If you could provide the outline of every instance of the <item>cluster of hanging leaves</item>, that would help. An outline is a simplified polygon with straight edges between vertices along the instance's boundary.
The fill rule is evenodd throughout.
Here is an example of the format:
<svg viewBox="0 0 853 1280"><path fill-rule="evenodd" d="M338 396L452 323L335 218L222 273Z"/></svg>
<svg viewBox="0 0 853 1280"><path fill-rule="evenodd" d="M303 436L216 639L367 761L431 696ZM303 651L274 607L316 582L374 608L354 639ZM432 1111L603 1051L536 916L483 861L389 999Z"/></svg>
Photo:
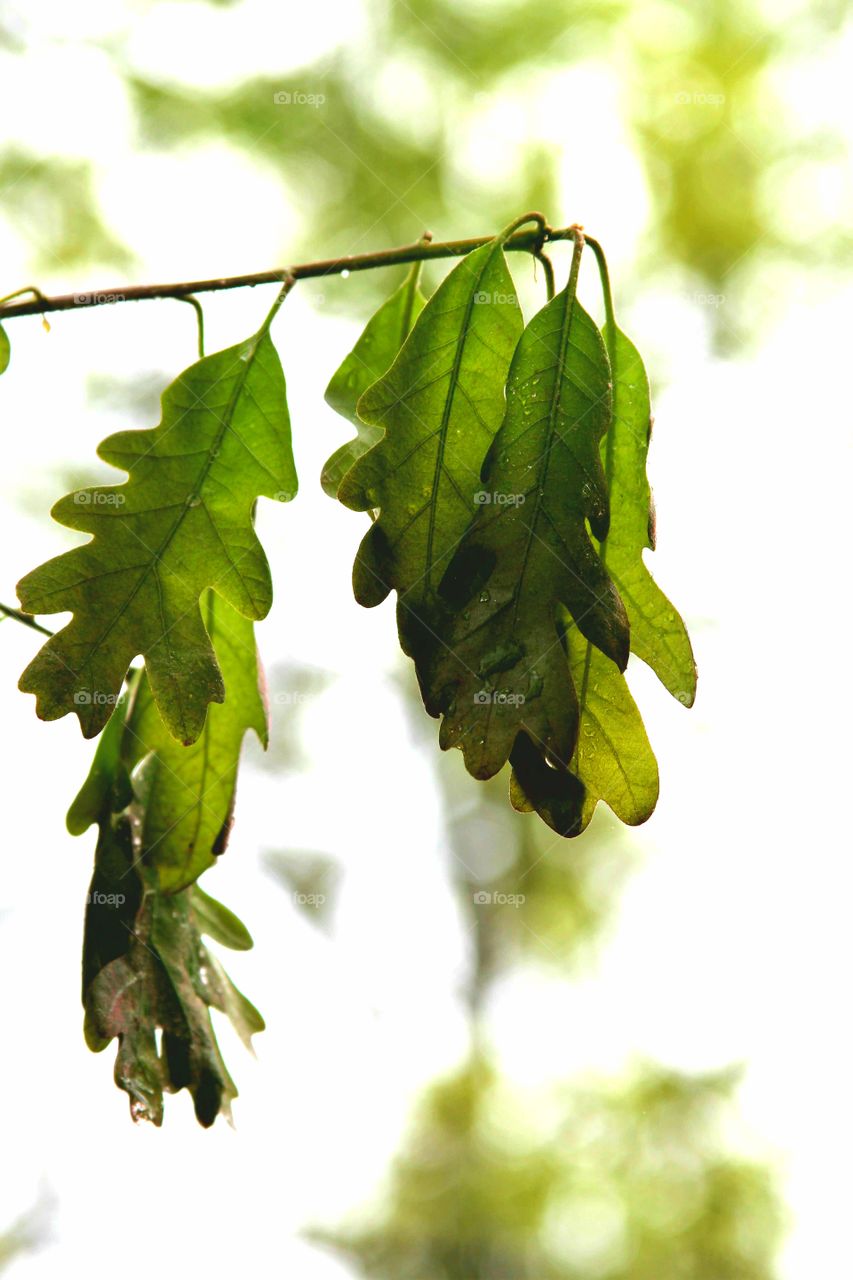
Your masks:
<svg viewBox="0 0 853 1280"><path fill-rule="evenodd" d="M577 231L569 281L525 326L504 252L508 237L535 216L527 215L463 258L426 301L417 264L372 320L328 385L326 400L357 432L327 460L321 486L348 507L372 516L353 568L354 596L369 608L396 591L399 642L414 662L426 709L441 720L440 746L461 748L470 774L486 780L511 763L511 802L519 811L535 811L560 835L578 835L601 799L627 824L645 821L658 800L657 764L623 674L632 651L688 706L694 700L695 668L684 624L642 563L655 538L646 465L651 420L647 376L636 350L610 317L602 335L576 297L583 236ZM232 984L202 938L243 950L252 943L243 925L196 884L229 841L241 744L249 729L266 745L268 712L253 630L273 601L268 563L253 527L256 499L290 500L297 489L283 370L268 331L287 285L257 334L241 344L197 361L165 390L159 426L114 434L99 446L99 457L128 473L125 483L77 490L54 506L56 521L91 538L34 570L17 587L26 614L71 613L71 620L46 642L20 678L43 720L76 713L85 737L101 735L90 773L67 817L72 834L99 829L87 910L82 971L86 1040L96 1052L118 1038L115 1081L130 1095L132 1116L162 1122L164 1092L188 1089L204 1126L229 1109L236 1090L218 1051L209 1010L225 1012L246 1044L264 1022ZM0 373L8 361L8 342L0 329Z"/></svg>
<svg viewBox="0 0 853 1280"><path fill-rule="evenodd" d="M207 1127L237 1093L217 1047L209 1009L225 1012L246 1045L264 1021L229 980L202 935L235 949L252 946L244 925L196 884L228 844L242 741L251 729L266 747L268 732L265 684L255 644L254 621L264 617L273 601L269 568L252 523L258 496L288 501L297 492L284 376L268 331L275 307L259 332L247 341L192 364L164 393L162 422L152 430L119 432L100 445L99 455L128 473L126 484L78 490L56 504L54 519L93 538L31 572L17 587L23 608L30 613L72 612L71 622L49 639L21 677L20 688L36 693L38 714L46 720L76 712L85 737L101 734L89 776L68 814L68 829L77 836L96 823L98 838L84 931L83 994L86 1042L97 1052L118 1038L115 1082L130 1095L132 1117L162 1123L164 1091L190 1090L199 1122ZM141 654L145 669L128 669Z"/></svg>
<svg viewBox="0 0 853 1280"><path fill-rule="evenodd" d="M373 521L358 550L353 576L356 599L370 608L395 590L401 648L414 659L425 707L441 720L441 747L459 747L472 776L486 780L511 762L511 803L521 811L535 810L560 835L578 835L601 799L627 824L640 824L653 812L658 794L658 769L640 715L623 675L632 651L649 664L681 703L693 704L696 675L691 648L683 622L646 570L641 553L655 544L646 462L651 425L648 380L638 352L610 318L603 335L576 298L583 237L578 234L568 284L524 327L503 247L522 219L460 262L424 306L420 304L414 273L373 319L330 383L326 400L356 426L359 435L334 454L324 469L324 487L350 509L369 512Z"/></svg>

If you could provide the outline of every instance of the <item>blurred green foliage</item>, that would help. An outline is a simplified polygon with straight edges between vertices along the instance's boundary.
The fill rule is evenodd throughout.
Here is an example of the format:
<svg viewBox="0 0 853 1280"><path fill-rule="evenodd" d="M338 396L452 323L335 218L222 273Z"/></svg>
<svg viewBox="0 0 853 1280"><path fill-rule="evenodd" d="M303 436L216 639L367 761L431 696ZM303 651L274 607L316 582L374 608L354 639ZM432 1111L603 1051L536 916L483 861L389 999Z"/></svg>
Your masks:
<svg viewBox="0 0 853 1280"><path fill-rule="evenodd" d="M5 1271L24 1255L38 1250L46 1241L53 1204L51 1196L43 1192L36 1204L0 1232L0 1273Z"/></svg>
<svg viewBox="0 0 853 1280"><path fill-rule="evenodd" d="M30 243L36 269L54 271L90 262L127 272L133 261L133 251L120 243L104 223L94 190L90 166L84 162L54 157L33 157L12 144L0 150L0 191L3 195L3 210Z"/></svg>
<svg viewBox="0 0 853 1280"><path fill-rule="evenodd" d="M730 1152L725 1126L732 1125L734 1074L689 1076L642 1064L617 1083L597 1081L536 1105L507 1087L487 1062L478 1058L427 1095L407 1145L395 1165L386 1202L368 1224L337 1233L314 1233L317 1239L335 1245L356 1262L360 1274L380 1280L770 1280L783 1222L773 1179L761 1164Z"/></svg>
<svg viewBox="0 0 853 1280"><path fill-rule="evenodd" d="M485 113L486 129L504 128L487 114L497 103L524 111L526 99L553 85L552 111L559 112L566 76L585 66L605 65L618 72L621 111L645 170L652 201L652 226L644 241L637 283L675 267L696 291L733 296L763 262L780 257L832 261L851 250L850 229L840 225L813 239L773 208L773 185L780 172L819 158L843 166L844 152L832 119L794 129L779 97L775 71L803 53L823 51L851 10L851 0L821 0L779 21L757 0L653 0L639 7L622 0L558 0L544 7L536 0L499 0L492 4L436 0L408 4L365 0L363 35L341 43L316 64L213 91L187 82L156 80L133 69L118 40L107 51L127 79L144 148L167 150L215 137L241 148L278 177L286 194L302 215L301 233L281 246L282 260L358 251L413 240L427 227L439 235L479 234L495 229L525 209L541 208L554 220L571 221L584 206L559 207L575 136L586 122L566 108L564 155L530 129L521 154L507 146L507 163L471 175L463 160L468 128ZM0 154L0 185L12 194L12 215L26 221L44 268L89 260L122 264L129 254L101 219L86 164L10 151ZM746 322L735 303L709 312L718 336L732 346L746 337ZM385 287L379 273L367 278L358 308L375 306ZM283 91L301 91L322 101L284 108L274 100ZM354 304L345 290L335 290L329 304L346 309ZM245 227L229 229L236 236L250 232L251 209Z"/></svg>
<svg viewBox="0 0 853 1280"><path fill-rule="evenodd" d="M623 885L635 862L631 841L610 813L601 812L585 838L569 843L529 815L519 815L507 804L508 770L486 784L480 784L474 798L458 752L441 757L438 766L445 791L451 874L459 889L474 946L470 996L477 1007L489 983L514 964L527 960L569 974L583 969L615 911Z"/></svg>

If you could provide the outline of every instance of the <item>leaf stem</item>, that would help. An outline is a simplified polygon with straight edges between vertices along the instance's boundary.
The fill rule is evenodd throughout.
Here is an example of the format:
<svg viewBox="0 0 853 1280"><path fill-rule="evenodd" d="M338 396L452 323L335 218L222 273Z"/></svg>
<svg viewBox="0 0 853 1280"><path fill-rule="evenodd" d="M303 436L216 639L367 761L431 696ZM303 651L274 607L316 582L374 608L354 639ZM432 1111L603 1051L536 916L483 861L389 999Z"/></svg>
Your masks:
<svg viewBox="0 0 853 1280"><path fill-rule="evenodd" d="M553 265L549 257L541 249L534 251L534 258L542 265L545 278L546 292L546 301L552 301L555 295L555 279Z"/></svg>
<svg viewBox="0 0 853 1280"><path fill-rule="evenodd" d="M204 356L204 318L202 306L198 299L192 295L187 295L176 299L192 306L196 312L197 322L198 346L198 355L201 360Z"/></svg>
<svg viewBox="0 0 853 1280"><path fill-rule="evenodd" d="M296 283L296 277L289 271L284 274L280 290L274 302L260 328L257 335L258 341L268 333L274 319L287 296Z"/></svg>
<svg viewBox="0 0 853 1280"><path fill-rule="evenodd" d="M569 282L566 290L573 300L576 297L581 257L584 246L588 242L581 229L576 226L575 230L573 253L570 270Z"/></svg>
<svg viewBox="0 0 853 1280"><path fill-rule="evenodd" d="M32 294L38 300L44 302L49 301L39 289L33 286L25 286L0 298L0 307L11 301L26 294Z"/></svg>
<svg viewBox="0 0 853 1280"><path fill-rule="evenodd" d="M613 302L608 265L602 247L598 241L590 237L586 237L586 242L592 250L596 258L601 284L607 325L612 334L615 324Z"/></svg>
<svg viewBox="0 0 853 1280"><path fill-rule="evenodd" d="M191 295L287 281L322 277L424 261L464 256L492 240L493 235L435 243L424 238L411 244L372 252L300 264L287 268L236 276L162 284L122 286L97 291L59 295L49 297L30 287L0 300L0 320L58 311L84 309L109 304L165 298L186 298ZM509 251L526 251L534 254L547 243L576 239L580 233L576 226L555 229L548 226L542 214L533 213L518 221L536 220L537 227L516 231L507 240L503 248ZM27 292L36 294L34 300L11 304L11 299Z"/></svg>

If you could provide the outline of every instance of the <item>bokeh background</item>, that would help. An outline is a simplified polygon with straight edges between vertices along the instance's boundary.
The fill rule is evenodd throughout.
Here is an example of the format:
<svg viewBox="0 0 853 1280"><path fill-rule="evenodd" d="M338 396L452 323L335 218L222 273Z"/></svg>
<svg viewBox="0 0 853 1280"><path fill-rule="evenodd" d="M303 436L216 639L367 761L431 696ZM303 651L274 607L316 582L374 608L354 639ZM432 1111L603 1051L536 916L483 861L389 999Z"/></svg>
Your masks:
<svg viewBox="0 0 853 1280"><path fill-rule="evenodd" d="M287 375L302 493L289 507L260 504L261 535L272 559L277 601L258 633L270 680L274 737L267 757L248 743L231 850L204 883L247 921L257 946L227 967L268 1019L254 1061L225 1026L220 1041L240 1089L235 1129L197 1130L187 1095L168 1100L164 1130L134 1129L112 1080L113 1050L94 1058L82 1043L78 956L94 835L71 841L63 819L92 753L70 718L44 727L14 685L39 640L12 620L0 627L4 807L0 915L4 1119L0 1201L0 1266L11 1277L149 1275L156 1269L330 1280L799 1280L850 1274L850 910L847 656L850 416L844 389L850 360L853 17L848 0L711 0L633 5L622 0L319 0L308 6L197 0L0 3L0 295L33 283L48 293L244 272L412 241L489 233L529 208L587 228L608 250L619 317L648 360L657 409L650 469L659 511L654 574L686 616L701 668L697 706L687 714L634 659L628 674L661 764L662 800L646 826L628 832L601 808L587 834L569 843L509 809L504 778L478 786L454 755L443 758L396 644L392 604L365 613L352 602L348 577L362 522L320 493L320 464L349 431L322 403L327 380L399 272L299 284L273 331ZM0 385L0 599L13 604L16 579L75 538L48 520L50 504L72 486L116 478L94 458L96 442L118 427L154 425L161 388L196 356L190 308L160 301L9 323L13 360ZM266 312L269 289L205 298L208 351L242 339ZM511 260L528 317L544 296L528 258ZM581 290L595 312L598 296L587 264ZM475 903L476 893L507 894L508 904Z"/></svg>

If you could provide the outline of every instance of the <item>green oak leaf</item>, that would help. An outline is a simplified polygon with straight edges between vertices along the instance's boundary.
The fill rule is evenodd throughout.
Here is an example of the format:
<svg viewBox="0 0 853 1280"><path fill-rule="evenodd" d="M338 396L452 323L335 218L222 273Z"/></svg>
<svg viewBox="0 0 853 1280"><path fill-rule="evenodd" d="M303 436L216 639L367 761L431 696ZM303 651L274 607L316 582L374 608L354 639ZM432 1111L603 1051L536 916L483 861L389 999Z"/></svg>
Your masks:
<svg viewBox="0 0 853 1280"><path fill-rule="evenodd" d="M325 392L326 403L356 427L358 436L339 447L325 463L321 476L321 485L329 497L336 497L342 479L358 458L382 438L382 428L366 424L358 415L357 404L362 394L390 368L426 301L419 287L421 266L419 262L413 264L405 280L370 319L355 345L334 374Z"/></svg>
<svg viewBox="0 0 853 1280"><path fill-rule="evenodd" d="M130 1095L132 1117L162 1123L164 1091L190 1090L199 1122L208 1127L220 1112L227 1115L236 1090L219 1052L208 1010L215 1007L227 1015L246 1044L264 1026L261 1016L232 983L202 941L202 934L243 951L252 946L249 933L233 913L192 884L178 893L164 894L143 855L140 814L128 806L128 782L139 748L127 722L145 676L137 671L99 743L95 764L69 815L69 829L82 831L96 814L99 828L94 871L87 902L83 960L83 996L86 1041L93 1051L102 1051L115 1036L120 1040L115 1072L116 1083ZM162 1031L162 1047L158 1049L157 1032Z"/></svg>
<svg viewBox="0 0 853 1280"><path fill-rule="evenodd" d="M632 342L612 323L606 324L604 331L613 373L613 424L603 445L605 471L608 478L612 517L607 537L600 550L602 558L624 601L631 628L631 651L648 664L671 693L684 705L691 706L695 698L696 670L690 641L681 617L652 578L641 557L645 548L655 549L654 509L645 469L651 431L649 382L641 357Z"/></svg>
<svg viewBox="0 0 853 1280"><path fill-rule="evenodd" d="M580 834L586 796L585 786L570 769L556 765L548 759L544 751L524 733L520 732L516 738L510 756L512 770L510 782L510 800L516 810L523 813L536 812L558 834L568 838Z"/></svg>
<svg viewBox="0 0 853 1280"><path fill-rule="evenodd" d="M2 325L0 325L0 374L4 373L8 366L10 361L11 351L9 339Z"/></svg>
<svg viewBox="0 0 853 1280"><path fill-rule="evenodd" d="M226 685L225 703L212 705L198 740L188 747L177 743L165 729L143 673L123 721L114 715L104 731L88 779L69 812L68 827L76 835L97 820L105 786L112 785L119 757L131 777L123 793L134 819L141 856L163 893L174 893L192 883L224 852L230 831L241 746L246 732L252 728L265 746L268 734L264 681L256 650L253 625L209 589L202 599L202 612Z"/></svg>
<svg viewBox="0 0 853 1280"><path fill-rule="evenodd" d="M598 550L624 601L630 624L631 650L649 664L669 690L685 705L693 705L697 676L690 641L681 618L653 580L642 559L643 548L654 548L654 521L646 464L651 427L649 386L643 363L634 345L611 320L604 328L614 382L614 419L601 448L611 507L610 527ZM602 798L624 822L633 825L645 821L654 809L659 791L657 765L640 716L624 678L604 656L569 627L565 633L570 663L578 692L580 730L571 769L577 777L550 768L534 746L520 753L511 782L511 801L521 812L533 809L560 834L576 835L587 826L597 801ZM585 789L579 795L577 779Z"/></svg>
<svg viewBox="0 0 853 1280"><path fill-rule="evenodd" d="M22 675L19 688L36 694L38 716L49 721L75 711L85 737L96 736L108 719L130 662L141 653L156 706L172 736L184 743L194 743L202 730L209 703L224 701L223 679L198 605L201 592L211 586L234 609L249 619L263 619L271 605L272 589L268 564L251 522L257 496L288 500L296 490L284 375L275 349L264 326L252 339L194 363L164 392L162 422L151 430L119 432L105 440L97 451L103 460L129 472L124 485L83 489L62 499L51 512L60 524L93 535L91 540L33 570L17 586L23 609L35 614L72 610L73 619L44 645Z"/></svg>
<svg viewBox="0 0 853 1280"><path fill-rule="evenodd" d="M226 691L225 703L212 705L198 740L187 748L174 740L165 729L146 681L141 686L128 721L128 732L136 737L135 747L145 756L134 777L141 844L147 865L156 869L160 890L173 893L196 880L225 849L231 828L241 746L246 732L253 729L265 747L269 736L263 677L256 650L253 623L229 607L214 591L208 591L202 601L202 612L224 679Z"/></svg>
<svg viewBox="0 0 853 1280"><path fill-rule="evenodd" d="M620 820L629 825L637 825L647 820L656 805L659 789L658 769L641 716L623 675L612 661L582 637L576 627L569 626L566 637L571 670L579 701L579 730L572 768L585 786L585 795L580 830L586 827L599 800L605 801Z"/></svg>
<svg viewBox="0 0 853 1280"><path fill-rule="evenodd" d="M608 530L608 502L599 446L610 420L609 366L601 334L575 297L580 253L576 252L568 285L527 325L514 357L508 380L506 416L485 463L481 509L447 571L441 590L452 611L424 661L427 710L444 715L440 738L442 748L461 747L470 773L483 780L496 774L507 760L521 730L555 762L567 767L574 751L578 727L577 697L558 633L558 605L566 605L582 633L624 670L628 657L628 621L617 591L601 563L586 527L600 540Z"/></svg>
<svg viewBox="0 0 853 1280"><path fill-rule="evenodd" d="M549 767L541 750L527 739L518 755L512 756L513 774L510 786L511 803L521 811L535 810L558 834L576 836L586 828L599 801L604 800L623 823L636 826L647 820L656 805L659 789L658 767L638 709L623 675L612 661L582 636L568 614L563 612L564 637L572 679L578 695L579 718L577 742L569 770Z"/></svg>
<svg viewBox="0 0 853 1280"><path fill-rule="evenodd" d="M380 441L358 459L339 485L338 499L353 510L378 510L378 516L360 544L352 580L357 601L368 608L382 602L392 588L398 592L398 621L403 649L412 652L412 631L429 613L446 566L473 515L481 464L503 417L505 379L522 327L521 313L503 251L504 242L528 217L513 224L493 240L469 254L452 270L426 304L391 368L365 391L358 403L358 416L371 428L384 432Z"/></svg>

